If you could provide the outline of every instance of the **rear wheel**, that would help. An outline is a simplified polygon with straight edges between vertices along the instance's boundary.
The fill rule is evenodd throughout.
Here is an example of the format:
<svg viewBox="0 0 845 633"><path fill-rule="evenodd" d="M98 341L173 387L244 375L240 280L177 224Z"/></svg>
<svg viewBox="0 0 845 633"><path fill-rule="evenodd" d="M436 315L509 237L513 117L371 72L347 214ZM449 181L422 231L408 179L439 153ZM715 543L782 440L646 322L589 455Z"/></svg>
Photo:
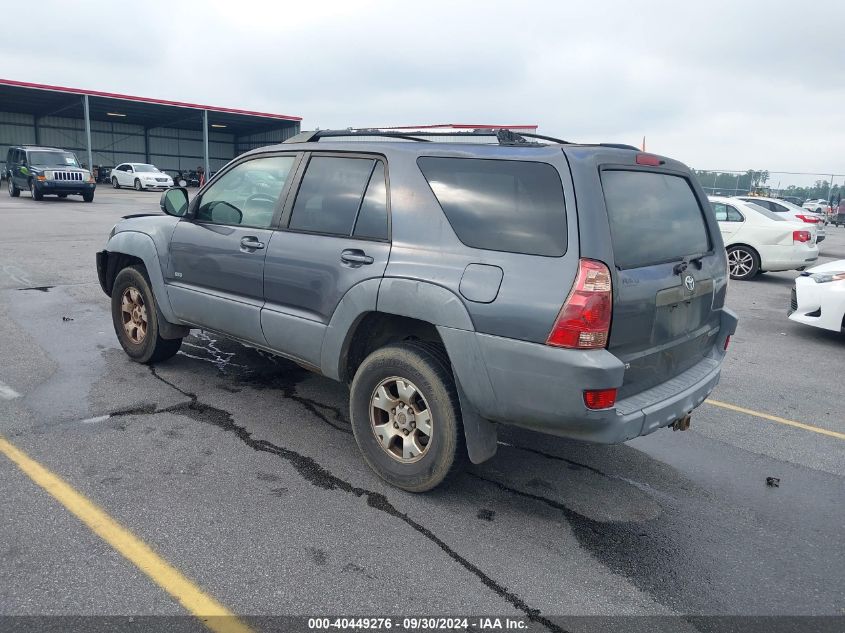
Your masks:
<svg viewBox="0 0 845 633"><path fill-rule="evenodd" d="M117 177L112 177L111 181L114 189L120 189L120 185L119 185Z"/></svg>
<svg viewBox="0 0 845 633"><path fill-rule="evenodd" d="M13 180L10 175L7 179L8 181L8 190L10 197L19 197L20 193L20 189L14 185Z"/></svg>
<svg viewBox="0 0 845 633"><path fill-rule="evenodd" d="M728 247L727 252L728 264L731 279L740 280L747 280L752 278L759 272L760 266L760 262L758 254L752 248L742 245Z"/></svg>
<svg viewBox="0 0 845 633"><path fill-rule="evenodd" d="M392 485L413 492L423 492L436 487L452 474L460 471L466 462L466 449L458 399L448 360L425 344L412 342L381 348L369 355L358 368L351 386L350 415L354 436L366 462L380 477Z"/></svg>
<svg viewBox="0 0 845 633"><path fill-rule="evenodd" d="M159 336L159 320L154 297L148 281L141 268L133 266L125 268L117 275L112 290L111 301L113 325L122 347L130 358L141 363L152 363L165 360L175 355L181 346L182 339L164 339Z"/></svg>
<svg viewBox="0 0 845 633"><path fill-rule="evenodd" d="M142 185L140 180L139 179L135 179L134 184L134 189L137 191L141 191L142 189Z"/></svg>
<svg viewBox="0 0 845 633"><path fill-rule="evenodd" d="M31 195L34 200L39 201L43 199L42 193L38 191L36 184L33 179L30 183L30 189Z"/></svg>

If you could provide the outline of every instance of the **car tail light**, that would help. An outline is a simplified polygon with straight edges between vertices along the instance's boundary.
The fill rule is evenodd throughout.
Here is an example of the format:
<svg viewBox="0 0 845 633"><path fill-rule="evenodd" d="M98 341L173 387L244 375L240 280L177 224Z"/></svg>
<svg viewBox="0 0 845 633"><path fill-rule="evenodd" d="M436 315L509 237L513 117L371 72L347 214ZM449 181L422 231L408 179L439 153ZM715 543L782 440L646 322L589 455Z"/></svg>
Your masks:
<svg viewBox="0 0 845 633"><path fill-rule="evenodd" d="M803 222L808 223L812 223L814 224L820 222L820 219L816 217L805 215L799 214L795 216L803 221Z"/></svg>
<svg viewBox="0 0 845 633"><path fill-rule="evenodd" d="M587 259L580 259L576 280L559 313L547 340L547 344L560 347L581 349L602 348L606 346L611 322L612 308L611 275L607 266L603 262Z"/></svg>
<svg viewBox="0 0 845 633"><path fill-rule="evenodd" d="M725 340L724 347L725 352L728 348L731 340L731 335L728 335Z"/></svg>
<svg viewBox="0 0 845 633"><path fill-rule="evenodd" d="M605 409L612 408L615 404L617 393L617 388L593 390L585 390L583 396L585 405L589 409Z"/></svg>
<svg viewBox="0 0 845 633"><path fill-rule="evenodd" d="M793 231L793 241L801 243L808 242L811 240L811 235L809 231L797 230L799 231Z"/></svg>
<svg viewBox="0 0 845 633"><path fill-rule="evenodd" d="M653 166L659 166L665 162L656 156L648 154L642 153L638 153L636 156L636 164L642 165Z"/></svg>

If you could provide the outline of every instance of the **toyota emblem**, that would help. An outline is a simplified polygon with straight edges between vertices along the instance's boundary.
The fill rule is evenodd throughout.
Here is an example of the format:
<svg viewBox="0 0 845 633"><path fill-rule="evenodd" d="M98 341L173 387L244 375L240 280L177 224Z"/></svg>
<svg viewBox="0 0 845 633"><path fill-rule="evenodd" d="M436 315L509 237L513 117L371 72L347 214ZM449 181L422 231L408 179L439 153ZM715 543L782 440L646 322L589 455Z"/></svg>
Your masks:
<svg viewBox="0 0 845 633"><path fill-rule="evenodd" d="M684 284L687 289L689 292L693 292L695 288L695 280L691 275L687 275L684 280Z"/></svg>

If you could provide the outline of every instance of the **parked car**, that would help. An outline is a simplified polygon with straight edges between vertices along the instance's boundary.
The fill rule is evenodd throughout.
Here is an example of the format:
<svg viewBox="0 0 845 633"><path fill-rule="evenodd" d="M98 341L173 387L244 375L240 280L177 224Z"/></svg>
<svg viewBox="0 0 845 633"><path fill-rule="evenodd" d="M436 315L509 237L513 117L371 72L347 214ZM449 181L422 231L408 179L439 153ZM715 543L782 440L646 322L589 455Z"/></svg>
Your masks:
<svg viewBox="0 0 845 633"><path fill-rule="evenodd" d="M39 201L46 195L56 195L61 198L65 198L69 195L80 195L85 202L93 202L96 184L92 175L89 171L81 167L77 157L73 152L57 148L25 145L9 147L6 162L6 172L8 192L11 197L19 197L21 190L28 190L34 200Z"/></svg>
<svg viewBox="0 0 845 633"><path fill-rule="evenodd" d="M781 200L781 199L792 204L800 207L803 204L804 200L803 198L792 196L786 196L777 199Z"/></svg>
<svg viewBox="0 0 845 633"><path fill-rule="evenodd" d="M805 223L787 220L787 214L779 214L759 205L736 198L710 196L710 200L727 250L731 279L750 280L760 272L794 270L802 270L817 260L819 251L814 234Z"/></svg>
<svg viewBox="0 0 845 633"><path fill-rule="evenodd" d="M118 189L122 187L132 187L138 191L149 189L166 189L173 186L173 179L153 165L140 163L122 163L114 168L111 172L111 180L113 188Z"/></svg>
<svg viewBox="0 0 845 633"><path fill-rule="evenodd" d="M815 212L805 208L799 207L782 199L754 196L737 196L738 199L755 204L794 221L798 221L814 226L813 232L816 236L816 243L820 243L826 239L826 235L825 224L827 219L825 215L820 215Z"/></svg>
<svg viewBox="0 0 845 633"><path fill-rule="evenodd" d="M796 279L792 292L789 318L797 322L837 332L845 331L845 260L838 260L814 267L806 271Z"/></svg>
<svg viewBox="0 0 845 633"><path fill-rule="evenodd" d="M831 210L830 202L825 199L817 199L815 200L806 200L802 206L805 209L812 211L817 214L828 215L830 214Z"/></svg>
<svg viewBox="0 0 845 633"><path fill-rule="evenodd" d="M715 387L737 317L726 307L727 259L719 228L695 175L682 163L619 145L577 145L533 135L493 134L490 144L415 141L404 135L367 131L356 143L344 142L354 131L305 132L283 144L251 151L230 162L189 201L186 189L174 188L162 194L162 215L125 218L114 227L104 250L96 255L101 288L110 296L115 333L127 354L137 362L158 363L176 354L190 328L203 328L290 359L325 376L350 384L350 419L355 438L367 464L387 482L411 492L432 489L468 459L478 464L496 453L497 423L518 425L550 434L603 443L619 443L664 427L687 429L691 413Z"/></svg>

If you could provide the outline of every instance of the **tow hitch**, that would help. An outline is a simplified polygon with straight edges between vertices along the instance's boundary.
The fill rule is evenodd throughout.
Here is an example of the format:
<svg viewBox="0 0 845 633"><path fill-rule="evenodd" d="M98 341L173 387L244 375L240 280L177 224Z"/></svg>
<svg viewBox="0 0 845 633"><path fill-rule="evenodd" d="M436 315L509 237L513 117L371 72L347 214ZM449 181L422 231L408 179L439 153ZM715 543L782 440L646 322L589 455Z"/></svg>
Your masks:
<svg viewBox="0 0 845 633"><path fill-rule="evenodd" d="M685 431L689 429L691 420L691 414L687 414L672 423L671 427L673 431Z"/></svg>

